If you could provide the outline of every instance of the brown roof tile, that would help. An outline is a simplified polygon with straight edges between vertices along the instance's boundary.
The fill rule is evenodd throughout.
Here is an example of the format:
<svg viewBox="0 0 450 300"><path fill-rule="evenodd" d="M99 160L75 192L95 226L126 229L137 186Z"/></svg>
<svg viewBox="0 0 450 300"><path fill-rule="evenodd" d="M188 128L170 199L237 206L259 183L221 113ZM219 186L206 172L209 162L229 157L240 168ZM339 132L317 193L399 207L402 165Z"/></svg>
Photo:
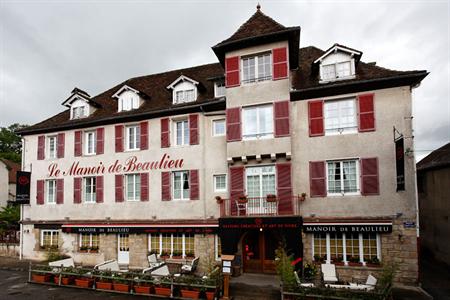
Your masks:
<svg viewBox="0 0 450 300"><path fill-rule="evenodd" d="M437 149L432 152L427 156L417 163L417 170L422 171L428 169L435 168L439 168L447 166L450 166L450 142L445 145Z"/></svg>

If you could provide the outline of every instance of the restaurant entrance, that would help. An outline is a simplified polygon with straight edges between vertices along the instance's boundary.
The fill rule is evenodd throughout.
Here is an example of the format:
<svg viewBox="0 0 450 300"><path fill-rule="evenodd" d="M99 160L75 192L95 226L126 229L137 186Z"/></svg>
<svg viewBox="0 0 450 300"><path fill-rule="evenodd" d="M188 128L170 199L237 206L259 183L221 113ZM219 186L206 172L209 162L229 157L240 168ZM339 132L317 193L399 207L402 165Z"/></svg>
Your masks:
<svg viewBox="0 0 450 300"><path fill-rule="evenodd" d="M249 273L259 273L274 274L276 273L275 260L275 251L282 241L279 233L269 230L251 230L245 234L242 240L243 271Z"/></svg>

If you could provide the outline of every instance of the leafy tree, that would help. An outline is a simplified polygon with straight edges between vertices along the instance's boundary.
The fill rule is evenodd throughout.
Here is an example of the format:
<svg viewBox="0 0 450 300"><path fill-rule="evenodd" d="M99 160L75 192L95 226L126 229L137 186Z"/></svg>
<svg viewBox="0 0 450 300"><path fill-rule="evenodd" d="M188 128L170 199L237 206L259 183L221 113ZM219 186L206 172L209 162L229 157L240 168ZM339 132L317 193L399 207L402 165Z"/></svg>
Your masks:
<svg viewBox="0 0 450 300"><path fill-rule="evenodd" d="M18 130L28 127L28 125L23 125L16 123L6 127L0 127L0 158L3 158L19 163L21 162L21 154L22 148L21 137L17 133Z"/></svg>
<svg viewBox="0 0 450 300"><path fill-rule="evenodd" d="M0 212L0 231L4 230L13 229L17 229L19 225L18 224L18 223L20 219L20 206L18 205L13 205L15 206L11 206L3 207L1 211Z"/></svg>

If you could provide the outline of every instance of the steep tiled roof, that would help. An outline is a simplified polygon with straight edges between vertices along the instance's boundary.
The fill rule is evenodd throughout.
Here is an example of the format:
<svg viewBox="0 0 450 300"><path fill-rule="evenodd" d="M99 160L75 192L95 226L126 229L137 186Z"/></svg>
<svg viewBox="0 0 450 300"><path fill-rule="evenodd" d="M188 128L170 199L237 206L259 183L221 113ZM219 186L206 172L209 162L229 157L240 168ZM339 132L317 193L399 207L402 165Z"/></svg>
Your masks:
<svg viewBox="0 0 450 300"><path fill-rule="evenodd" d="M8 170L8 178L9 178L8 182L11 183L16 183L16 173L21 170L21 168L20 164L18 164L12 161L6 159L0 158L0 159L6 166Z"/></svg>
<svg viewBox="0 0 450 300"><path fill-rule="evenodd" d="M445 145L437 149L432 152L427 156L417 163L417 170L420 171L433 168L439 168L443 167L448 166L450 167L450 142Z"/></svg>
<svg viewBox="0 0 450 300"><path fill-rule="evenodd" d="M247 38L251 38L257 36L273 33L284 30L287 28L263 13L258 9L245 23L241 25L237 31L230 37L218 44L222 44Z"/></svg>
<svg viewBox="0 0 450 300"><path fill-rule="evenodd" d="M138 116L149 115L164 110L170 110L175 116L177 108L187 108L197 105L205 105L215 103L220 103L220 109L225 109L225 101L214 98L214 82L212 78L223 78L224 70L218 62L194 67L133 78L125 81L91 99L101 106L90 116L86 118L70 120L70 111L66 110L46 120L22 130L21 134L30 134L40 132L50 132L70 128L94 126L100 121L106 120L110 123L122 121L126 118L134 118ZM293 88L301 92L310 89L320 89L325 87L340 86L347 84L353 84L368 80L383 79L393 79L399 76L409 75L424 71L399 71L391 70L370 64L359 62L356 68L356 79L332 82L320 85L318 71L313 64L314 60L323 55L324 51L312 46L299 49L299 57L300 65L298 69L291 72ZM199 82L198 101L177 105L172 104L172 91L167 89L168 85L177 79L181 74ZM125 112L117 112L117 100L112 97L124 84L146 95L143 105L138 109Z"/></svg>

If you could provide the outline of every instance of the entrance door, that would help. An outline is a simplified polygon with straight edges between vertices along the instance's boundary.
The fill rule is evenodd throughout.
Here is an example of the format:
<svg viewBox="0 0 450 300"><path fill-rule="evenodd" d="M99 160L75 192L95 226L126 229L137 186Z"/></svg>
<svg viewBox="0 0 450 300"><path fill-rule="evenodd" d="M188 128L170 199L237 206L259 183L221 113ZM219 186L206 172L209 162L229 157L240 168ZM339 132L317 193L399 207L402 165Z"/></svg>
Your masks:
<svg viewBox="0 0 450 300"><path fill-rule="evenodd" d="M275 251L279 244L280 239L277 235L270 231L249 231L243 239L242 245L243 253L243 262L244 272L253 273L265 273L272 274L276 273L275 264Z"/></svg>
<svg viewBox="0 0 450 300"><path fill-rule="evenodd" d="M129 264L129 235L127 234L119 234L118 237L118 263L121 264Z"/></svg>

